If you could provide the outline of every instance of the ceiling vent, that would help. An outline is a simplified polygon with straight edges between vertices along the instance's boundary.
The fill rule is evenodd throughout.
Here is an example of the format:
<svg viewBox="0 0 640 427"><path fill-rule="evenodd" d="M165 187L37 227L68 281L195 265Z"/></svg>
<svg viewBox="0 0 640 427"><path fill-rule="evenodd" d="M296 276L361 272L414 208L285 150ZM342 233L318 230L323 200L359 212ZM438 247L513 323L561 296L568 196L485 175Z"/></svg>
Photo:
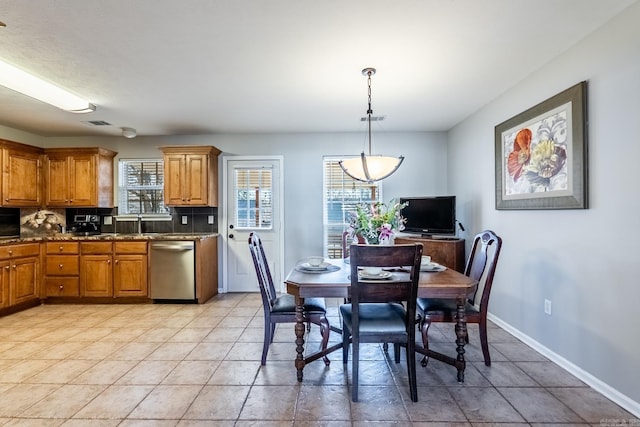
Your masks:
<svg viewBox="0 0 640 427"><path fill-rule="evenodd" d="M100 120L94 120L92 121L88 121L84 122L86 123L93 126L110 126L112 125L108 122Z"/></svg>

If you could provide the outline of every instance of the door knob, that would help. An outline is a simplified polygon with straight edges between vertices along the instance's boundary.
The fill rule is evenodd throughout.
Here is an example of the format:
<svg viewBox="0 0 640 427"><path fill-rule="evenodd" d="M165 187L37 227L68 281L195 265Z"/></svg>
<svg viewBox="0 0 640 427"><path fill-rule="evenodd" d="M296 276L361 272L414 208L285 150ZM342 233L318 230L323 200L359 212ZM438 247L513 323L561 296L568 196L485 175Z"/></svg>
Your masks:
<svg viewBox="0 0 640 427"><path fill-rule="evenodd" d="M233 240L234 236L233 234L229 234L228 236L231 240L232 238Z"/></svg>

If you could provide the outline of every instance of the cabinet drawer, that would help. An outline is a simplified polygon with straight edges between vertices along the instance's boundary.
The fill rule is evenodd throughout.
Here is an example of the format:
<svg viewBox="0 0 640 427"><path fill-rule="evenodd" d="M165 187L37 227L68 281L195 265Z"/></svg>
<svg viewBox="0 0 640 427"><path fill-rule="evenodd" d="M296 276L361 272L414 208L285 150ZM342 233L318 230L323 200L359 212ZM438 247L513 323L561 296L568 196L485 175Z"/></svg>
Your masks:
<svg viewBox="0 0 640 427"><path fill-rule="evenodd" d="M115 242L115 252L119 254L147 254L147 242Z"/></svg>
<svg viewBox="0 0 640 427"><path fill-rule="evenodd" d="M38 256L40 253L39 243L31 243L29 244L21 244L4 246L0 247L0 259L9 258L14 258L28 256Z"/></svg>
<svg viewBox="0 0 640 427"><path fill-rule="evenodd" d="M46 254L78 254L78 242L47 242L46 245Z"/></svg>
<svg viewBox="0 0 640 427"><path fill-rule="evenodd" d="M49 296L79 296L79 279L76 277L62 277L58 278L54 277L48 277L45 279L46 295Z"/></svg>
<svg viewBox="0 0 640 427"><path fill-rule="evenodd" d="M80 248L82 254L111 254L113 250L112 242L96 242L90 241L92 242L81 242L81 246Z"/></svg>
<svg viewBox="0 0 640 427"><path fill-rule="evenodd" d="M46 275L56 276L69 275L79 275L79 257L70 255L48 255L46 258Z"/></svg>

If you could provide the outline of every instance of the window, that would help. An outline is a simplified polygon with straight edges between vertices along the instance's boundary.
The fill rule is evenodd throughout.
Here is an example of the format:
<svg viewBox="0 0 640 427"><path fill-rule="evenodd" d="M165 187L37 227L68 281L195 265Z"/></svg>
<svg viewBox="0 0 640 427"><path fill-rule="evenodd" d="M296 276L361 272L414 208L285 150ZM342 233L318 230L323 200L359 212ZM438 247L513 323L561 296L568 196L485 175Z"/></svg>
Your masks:
<svg viewBox="0 0 640 427"><path fill-rule="evenodd" d="M127 160L119 160L119 204L118 209L120 215L133 214L168 214L168 208L164 205L163 194L164 175L162 159L148 159L140 160L131 159Z"/></svg>
<svg viewBox="0 0 640 427"><path fill-rule="evenodd" d="M339 165L339 158L324 157L323 162L323 200L324 252L329 258L342 258L342 234L348 225L349 213L354 212L357 205L364 203L371 203L381 200L381 188L378 182L368 183L355 180L344 173Z"/></svg>
<svg viewBox="0 0 640 427"><path fill-rule="evenodd" d="M237 168L235 172L236 217L235 222L240 229L272 229L273 194L272 189L273 184L272 175L272 170L268 169L247 169Z"/></svg>

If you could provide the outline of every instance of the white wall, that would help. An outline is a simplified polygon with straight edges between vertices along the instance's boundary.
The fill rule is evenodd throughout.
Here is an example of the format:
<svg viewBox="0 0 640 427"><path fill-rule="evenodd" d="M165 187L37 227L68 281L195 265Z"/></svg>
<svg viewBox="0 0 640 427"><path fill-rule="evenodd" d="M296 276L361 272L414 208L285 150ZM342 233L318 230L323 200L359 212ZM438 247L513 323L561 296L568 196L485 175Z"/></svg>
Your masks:
<svg viewBox="0 0 640 427"><path fill-rule="evenodd" d="M595 33L457 126L449 134L449 188L460 200L459 218L474 233L486 228L494 229L504 240L490 304L492 314L602 383L600 388L617 395L618 401L640 413L640 389L638 382L640 367L640 345L637 316L640 297L640 279L636 269L640 260L637 249L640 238L640 174L638 164L640 155L640 4L636 4ZM588 173L590 208L586 210L523 211L497 211L494 207L494 126L582 80L588 80ZM552 300L552 316L544 315L543 299Z"/></svg>
<svg viewBox="0 0 640 427"><path fill-rule="evenodd" d="M284 155L284 190L285 270L293 268L297 260L312 254L322 253L323 230L322 225L322 159L324 155L357 155L363 150L366 134L362 133L282 134L208 135L164 137L138 137L134 139L103 137L45 138L39 146L101 146L118 152L118 158L162 157L157 147L163 145L213 145L223 151L222 155ZM373 154L404 155L405 159L399 170L383 182L383 197L387 201L393 197L447 194L447 142L445 133L373 133ZM225 209L218 209L219 221Z"/></svg>

